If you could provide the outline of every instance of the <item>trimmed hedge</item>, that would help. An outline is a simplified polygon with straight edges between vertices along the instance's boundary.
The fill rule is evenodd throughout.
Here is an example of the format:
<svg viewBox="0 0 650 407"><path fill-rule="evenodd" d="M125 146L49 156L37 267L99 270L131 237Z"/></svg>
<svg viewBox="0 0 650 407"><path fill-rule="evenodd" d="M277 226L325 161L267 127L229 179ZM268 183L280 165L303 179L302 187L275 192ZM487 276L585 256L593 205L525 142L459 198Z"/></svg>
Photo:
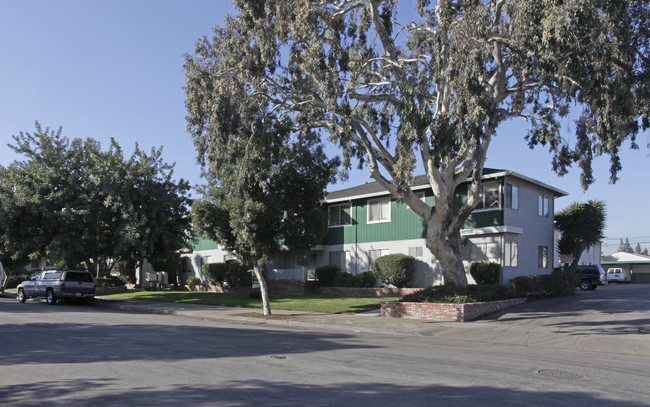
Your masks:
<svg viewBox="0 0 650 407"><path fill-rule="evenodd" d="M456 303L454 304L505 300L513 297L508 291L508 287L501 285L469 285L466 287L451 285L445 285L429 287L414 293L405 296L399 301L406 302L444 303Z"/></svg>
<svg viewBox="0 0 650 407"><path fill-rule="evenodd" d="M338 266L332 265L328 265L326 266L320 267L315 270L316 276L318 280L318 286L334 286L337 275L340 270Z"/></svg>
<svg viewBox="0 0 650 407"><path fill-rule="evenodd" d="M540 294L552 296L564 296L573 294L580 281L577 273L566 271L561 268L555 268L551 274L541 275L520 276L513 279L512 286L515 296L520 297L525 297L531 294Z"/></svg>
<svg viewBox="0 0 650 407"><path fill-rule="evenodd" d="M347 272L338 272L336 275L333 286L338 287L373 287L375 284L376 278L373 272L364 272L357 275L353 275Z"/></svg>
<svg viewBox="0 0 650 407"><path fill-rule="evenodd" d="M401 254L392 254L380 257L375 262L374 267L374 271L376 275L383 283L392 285L398 288L406 287L412 278L415 270L415 259L414 257Z"/></svg>
<svg viewBox="0 0 650 407"><path fill-rule="evenodd" d="M222 286L224 282L229 271L226 263L211 263L207 264L203 264L201 270L203 275L209 283L213 285Z"/></svg>
<svg viewBox="0 0 650 407"><path fill-rule="evenodd" d="M109 287L124 287L126 283L123 279L117 276L109 276L103 277L99 277L95 278L96 287L102 287L100 288Z"/></svg>
<svg viewBox="0 0 650 407"><path fill-rule="evenodd" d="M481 284L494 285L499 283L501 272L501 265L497 263L491 262L476 262L471 264L470 269L470 273L477 284Z"/></svg>

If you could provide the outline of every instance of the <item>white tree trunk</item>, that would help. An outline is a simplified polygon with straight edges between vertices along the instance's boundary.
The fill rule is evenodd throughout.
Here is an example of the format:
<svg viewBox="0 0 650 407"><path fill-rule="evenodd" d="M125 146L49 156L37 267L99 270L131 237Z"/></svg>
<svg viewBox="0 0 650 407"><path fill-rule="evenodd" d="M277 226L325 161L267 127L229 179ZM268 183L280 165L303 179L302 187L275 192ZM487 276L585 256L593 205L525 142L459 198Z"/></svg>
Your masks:
<svg viewBox="0 0 650 407"><path fill-rule="evenodd" d="M453 232L447 237L436 227L431 219L427 222L428 227L426 243L427 247L434 255L436 259L441 265L445 285L452 284L460 286L467 286L468 282L461 254L462 247L460 235L459 231Z"/></svg>
<svg viewBox="0 0 650 407"><path fill-rule="evenodd" d="M260 288L263 306L263 315L271 315L271 311L267 284L265 279L262 273L260 264L255 263L253 270L258 281L260 285Z"/></svg>

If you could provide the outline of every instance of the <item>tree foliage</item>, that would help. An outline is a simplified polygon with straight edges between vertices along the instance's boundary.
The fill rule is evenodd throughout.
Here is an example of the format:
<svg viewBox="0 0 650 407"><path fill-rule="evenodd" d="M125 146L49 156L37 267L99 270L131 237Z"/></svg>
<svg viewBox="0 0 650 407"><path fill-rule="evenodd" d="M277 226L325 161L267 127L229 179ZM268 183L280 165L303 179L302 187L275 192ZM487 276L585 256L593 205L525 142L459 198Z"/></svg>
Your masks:
<svg viewBox="0 0 650 407"><path fill-rule="evenodd" d="M543 145L551 151L554 170L563 176L574 163L580 167L583 187L595 182L590 164L595 156L608 155L611 159L611 181L615 181L621 166L618 152L626 139L636 148L636 134L649 126L648 33L649 1L601 0L480 0L399 2L395 0L296 1L292 0L234 0L239 13L214 30L212 37L199 39L193 54L186 57L186 89L189 129L196 140L217 138L237 127L252 127L260 117L245 112L263 105L265 126L284 126L294 133L313 131L340 147L344 173L357 159L360 166L368 165L371 177L422 217L427 225L427 245L441 264L446 283L467 284L461 257L460 228L479 200L481 176L488 148L501 122L523 117L530 126L526 139L531 147ZM409 186L417 161L425 169L435 197L435 211L419 199ZM573 139L562 135L560 122L571 111L578 112ZM452 201L458 186L470 179L467 202L456 212ZM198 143L201 155L214 154L207 143Z"/></svg>
<svg viewBox="0 0 650 407"><path fill-rule="evenodd" d="M632 247L629 241L629 237L628 239L627 236L624 242L622 238L620 242L620 244L618 250L619 252L634 253L634 249Z"/></svg>
<svg viewBox="0 0 650 407"><path fill-rule="evenodd" d="M184 179L177 182L172 179L173 166L162 162L161 149L153 149L149 155L137 147L131 157L125 158L119 145L113 139L108 150L102 151L100 144L91 138L69 140L63 136L60 128L55 132L36 124L36 131L32 134L25 132L13 137L14 143L9 147L26 158L0 168L0 252L3 258L32 259L48 258L54 261L62 260L69 268L83 263L97 271L99 276L108 274L115 261L138 262L145 258L154 259L167 257L170 253L183 247L190 231L188 184Z"/></svg>
<svg viewBox="0 0 650 407"><path fill-rule="evenodd" d="M561 211L555 214L555 229L562 233L558 242L558 251L560 255L570 255L571 259L570 270L574 270L578 263L583 251L600 243L604 236L603 233L605 227L606 213L604 201L592 200L585 203L573 203Z"/></svg>
<svg viewBox="0 0 650 407"><path fill-rule="evenodd" d="M335 169L340 165L339 159L327 159L318 137L308 129L295 133L290 131L290 123L267 120L271 114L266 103L243 97L243 84L232 81L213 91L216 100L213 108L218 110L219 125L192 135L202 162L208 166L206 177L208 184L199 190L204 196L195 202L192 209L193 222L200 234L222 243L245 262L252 264L260 285L265 314L270 314L267 288L261 269L284 245L301 261L312 247L323 239L326 228L326 212L321 204L327 184L334 180Z"/></svg>

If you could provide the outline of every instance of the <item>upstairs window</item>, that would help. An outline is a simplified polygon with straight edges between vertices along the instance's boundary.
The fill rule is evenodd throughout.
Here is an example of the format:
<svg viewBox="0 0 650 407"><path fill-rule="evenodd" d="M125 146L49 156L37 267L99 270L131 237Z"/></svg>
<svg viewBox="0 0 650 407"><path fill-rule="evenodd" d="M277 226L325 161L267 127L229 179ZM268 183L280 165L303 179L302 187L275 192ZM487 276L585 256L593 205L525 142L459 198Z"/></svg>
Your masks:
<svg viewBox="0 0 650 407"><path fill-rule="evenodd" d="M516 209L518 209L518 186L517 186L510 184L506 184L506 189L505 193L506 205L507 208Z"/></svg>
<svg viewBox="0 0 650 407"><path fill-rule="evenodd" d="M390 208L390 198L383 198L377 199L368 200L367 205L368 209L367 214L367 223L382 222L389 222L391 217Z"/></svg>
<svg viewBox="0 0 650 407"><path fill-rule="evenodd" d="M479 199L479 202L475 209L477 210L498 209L501 207L500 198L499 185L495 183L491 184L487 184L482 187L481 195Z"/></svg>
<svg viewBox="0 0 650 407"><path fill-rule="evenodd" d="M351 204L349 203L339 205L334 205L329 207L328 225L331 227L340 226L351 225Z"/></svg>
<svg viewBox="0 0 650 407"><path fill-rule="evenodd" d="M549 215L549 206L550 198L546 196L540 195L538 201L538 212L539 216L548 217Z"/></svg>

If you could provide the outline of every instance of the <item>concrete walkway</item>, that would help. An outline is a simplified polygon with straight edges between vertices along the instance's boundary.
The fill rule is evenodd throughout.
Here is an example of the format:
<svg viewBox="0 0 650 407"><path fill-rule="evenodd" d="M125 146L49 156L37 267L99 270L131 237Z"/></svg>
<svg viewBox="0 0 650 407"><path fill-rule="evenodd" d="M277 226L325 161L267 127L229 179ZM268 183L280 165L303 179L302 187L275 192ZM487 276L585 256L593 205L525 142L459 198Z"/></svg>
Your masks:
<svg viewBox="0 0 650 407"><path fill-rule="evenodd" d="M440 322L384 318L375 313L352 315L341 315L275 310L271 316L263 316L260 309L236 308L159 302L114 300L106 298L98 299L97 304L102 307L126 311L166 314L244 324L263 324L272 326L319 330L343 330L355 332L394 335L421 336L453 341L484 342L513 346L523 346L635 355L650 357L650 285L610 285L591 291L581 291L571 297L535 300L500 312L474 322Z"/></svg>

